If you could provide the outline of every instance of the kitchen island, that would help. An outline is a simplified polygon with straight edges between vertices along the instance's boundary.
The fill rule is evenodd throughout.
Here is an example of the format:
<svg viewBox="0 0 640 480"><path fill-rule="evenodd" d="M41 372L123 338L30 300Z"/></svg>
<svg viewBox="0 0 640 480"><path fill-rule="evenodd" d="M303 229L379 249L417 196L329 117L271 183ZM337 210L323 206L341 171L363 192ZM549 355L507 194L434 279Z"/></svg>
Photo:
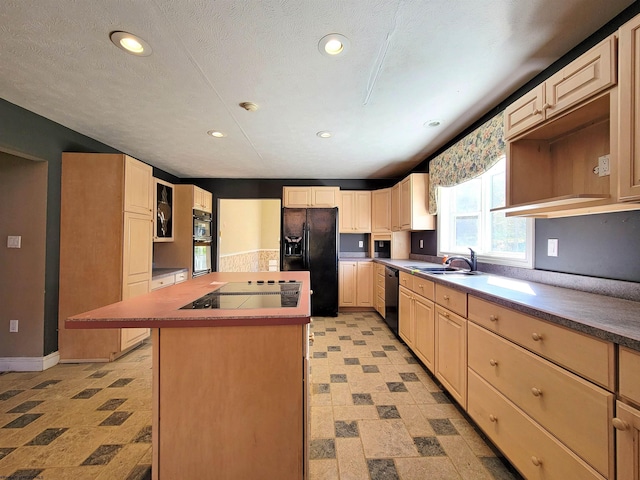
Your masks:
<svg viewBox="0 0 640 480"><path fill-rule="evenodd" d="M242 479L255 478L301 479L307 475L308 367L308 325L310 321L309 272L267 272L261 273L214 273L66 319L66 328L152 328L153 356L153 479L206 478Z"/></svg>

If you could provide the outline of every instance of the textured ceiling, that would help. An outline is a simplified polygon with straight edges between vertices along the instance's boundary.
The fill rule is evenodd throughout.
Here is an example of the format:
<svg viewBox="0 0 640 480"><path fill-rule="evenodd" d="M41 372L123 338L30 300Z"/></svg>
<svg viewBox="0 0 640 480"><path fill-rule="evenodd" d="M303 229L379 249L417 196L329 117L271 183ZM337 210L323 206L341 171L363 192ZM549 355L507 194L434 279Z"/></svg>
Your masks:
<svg viewBox="0 0 640 480"><path fill-rule="evenodd" d="M482 116L486 112L633 2L623 0L298 0L1 0L0 9L0 97L180 177L339 179L392 177L402 175ZM135 58L112 45L108 34L117 29L137 34L153 46L152 56ZM317 43L323 36L336 32L350 39L350 49L340 57L330 58L319 53ZM251 113L238 106L246 100L258 104L260 109ZM205 133L213 128L225 132L226 138L214 139ZM439 128L427 128L423 124L432 118L443 121ZM326 130L334 133L330 139L317 138L316 132Z"/></svg>

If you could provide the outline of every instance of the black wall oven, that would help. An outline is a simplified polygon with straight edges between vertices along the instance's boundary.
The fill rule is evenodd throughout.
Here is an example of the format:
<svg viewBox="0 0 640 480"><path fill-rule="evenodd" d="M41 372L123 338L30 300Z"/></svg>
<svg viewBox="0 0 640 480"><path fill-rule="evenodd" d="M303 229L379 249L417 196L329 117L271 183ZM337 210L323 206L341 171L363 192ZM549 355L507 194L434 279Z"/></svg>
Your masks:
<svg viewBox="0 0 640 480"><path fill-rule="evenodd" d="M212 250L212 214L204 211L194 210L193 213L193 272L192 276L195 277L212 272L211 262Z"/></svg>

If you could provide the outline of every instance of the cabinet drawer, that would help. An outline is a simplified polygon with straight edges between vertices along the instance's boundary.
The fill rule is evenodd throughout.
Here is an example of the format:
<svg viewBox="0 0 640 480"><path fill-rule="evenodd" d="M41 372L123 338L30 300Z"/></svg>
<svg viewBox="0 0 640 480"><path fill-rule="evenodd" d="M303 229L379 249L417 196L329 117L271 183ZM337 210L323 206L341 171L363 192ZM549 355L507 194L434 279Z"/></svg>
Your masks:
<svg viewBox="0 0 640 480"><path fill-rule="evenodd" d="M413 290L413 276L405 272L400 271L399 274L399 284L402 286L411 290Z"/></svg>
<svg viewBox="0 0 640 480"><path fill-rule="evenodd" d="M604 476L612 474L613 434L609 421L613 414L614 395L474 324L470 323L468 327L468 365L495 388L574 451Z"/></svg>
<svg viewBox="0 0 640 480"><path fill-rule="evenodd" d="M151 290L155 290L169 286L173 285L175 282L175 275L168 275L157 279L152 279L151 284Z"/></svg>
<svg viewBox="0 0 640 480"><path fill-rule="evenodd" d="M533 421L474 372L469 369L468 384L469 397L468 413L488 436L526 478L533 480L553 480L578 479L603 480L603 477Z"/></svg>
<svg viewBox="0 0 640 480"><path fill-rule="evenodd" d="M418 276L413 276L413 291L421 296L433 301L435 298L435 284L433 281L427 280Z"/></svg>
<svg viewBox="0 0 640 480"><path fill-rule="evenodd" d="M464 317L467 317L467 294L440 284L435 285L435 302Z"/></svg>
<svg viewBox="0 0 640 480"><path fill-rule="evenodd" d="M640 405L640 352L634 351L624 347L620 347L619 354L619 391L620 395Z"/></svg>
<svg viewBox="0 0 640 480"><path fill-rule="evenodd" d="M382 285L377 285L376 288L376 295L384 300L385 296L385 289L384 284Z"/></svg>
<svg viewBox="0 0 640 480"><path fill-rule="evenodd" d="M175 274L175 283L180 283L187 280L187 272L180 272Z"/></svg>
<svg viewBox="0 0 640 480"><path fill-rule="evenodd" d="M613 344L515 311L488 301L469 296L468 318L484 327L501 335L523 346L528 349L553 361L605 387L610 391L614 390L615 365L614 360L614 348Z"/></svg>
<svg viewBox="0 0 640 480"><path fill-rule="evenodd" d="M376 285L379 286L381 286L384 290L385 282L385 278L384 276L376 275Z"/></svg>
<svg viewBox="0 0 640 480"><path fill-rule="evenodd" d="M381 276L384 277L385 275L385 267L383 264L377 263L375 265L376 273Z"/></svg>

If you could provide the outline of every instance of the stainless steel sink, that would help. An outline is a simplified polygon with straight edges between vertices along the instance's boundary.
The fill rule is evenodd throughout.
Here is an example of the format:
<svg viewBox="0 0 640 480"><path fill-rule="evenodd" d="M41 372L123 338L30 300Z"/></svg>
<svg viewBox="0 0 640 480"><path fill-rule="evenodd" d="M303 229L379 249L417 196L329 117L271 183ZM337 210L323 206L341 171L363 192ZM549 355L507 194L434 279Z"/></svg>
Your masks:
<svg viewBox="0 0 640 480"><path fill-rule="evenodd" d="M409 269L422 272L429 273L438 273L453 272L457 272L460 270L452 267L426 267L412 266L408 266Z"/></svg>
<svg viewBox="0 0 640 480"><path fill-rule="evenodd" d="M440 274L448 276L468 276L479 275L483 273L478 271L458 270L454 270L456 271L438 271L426 272L424 273L436 274Z"/></svg>

